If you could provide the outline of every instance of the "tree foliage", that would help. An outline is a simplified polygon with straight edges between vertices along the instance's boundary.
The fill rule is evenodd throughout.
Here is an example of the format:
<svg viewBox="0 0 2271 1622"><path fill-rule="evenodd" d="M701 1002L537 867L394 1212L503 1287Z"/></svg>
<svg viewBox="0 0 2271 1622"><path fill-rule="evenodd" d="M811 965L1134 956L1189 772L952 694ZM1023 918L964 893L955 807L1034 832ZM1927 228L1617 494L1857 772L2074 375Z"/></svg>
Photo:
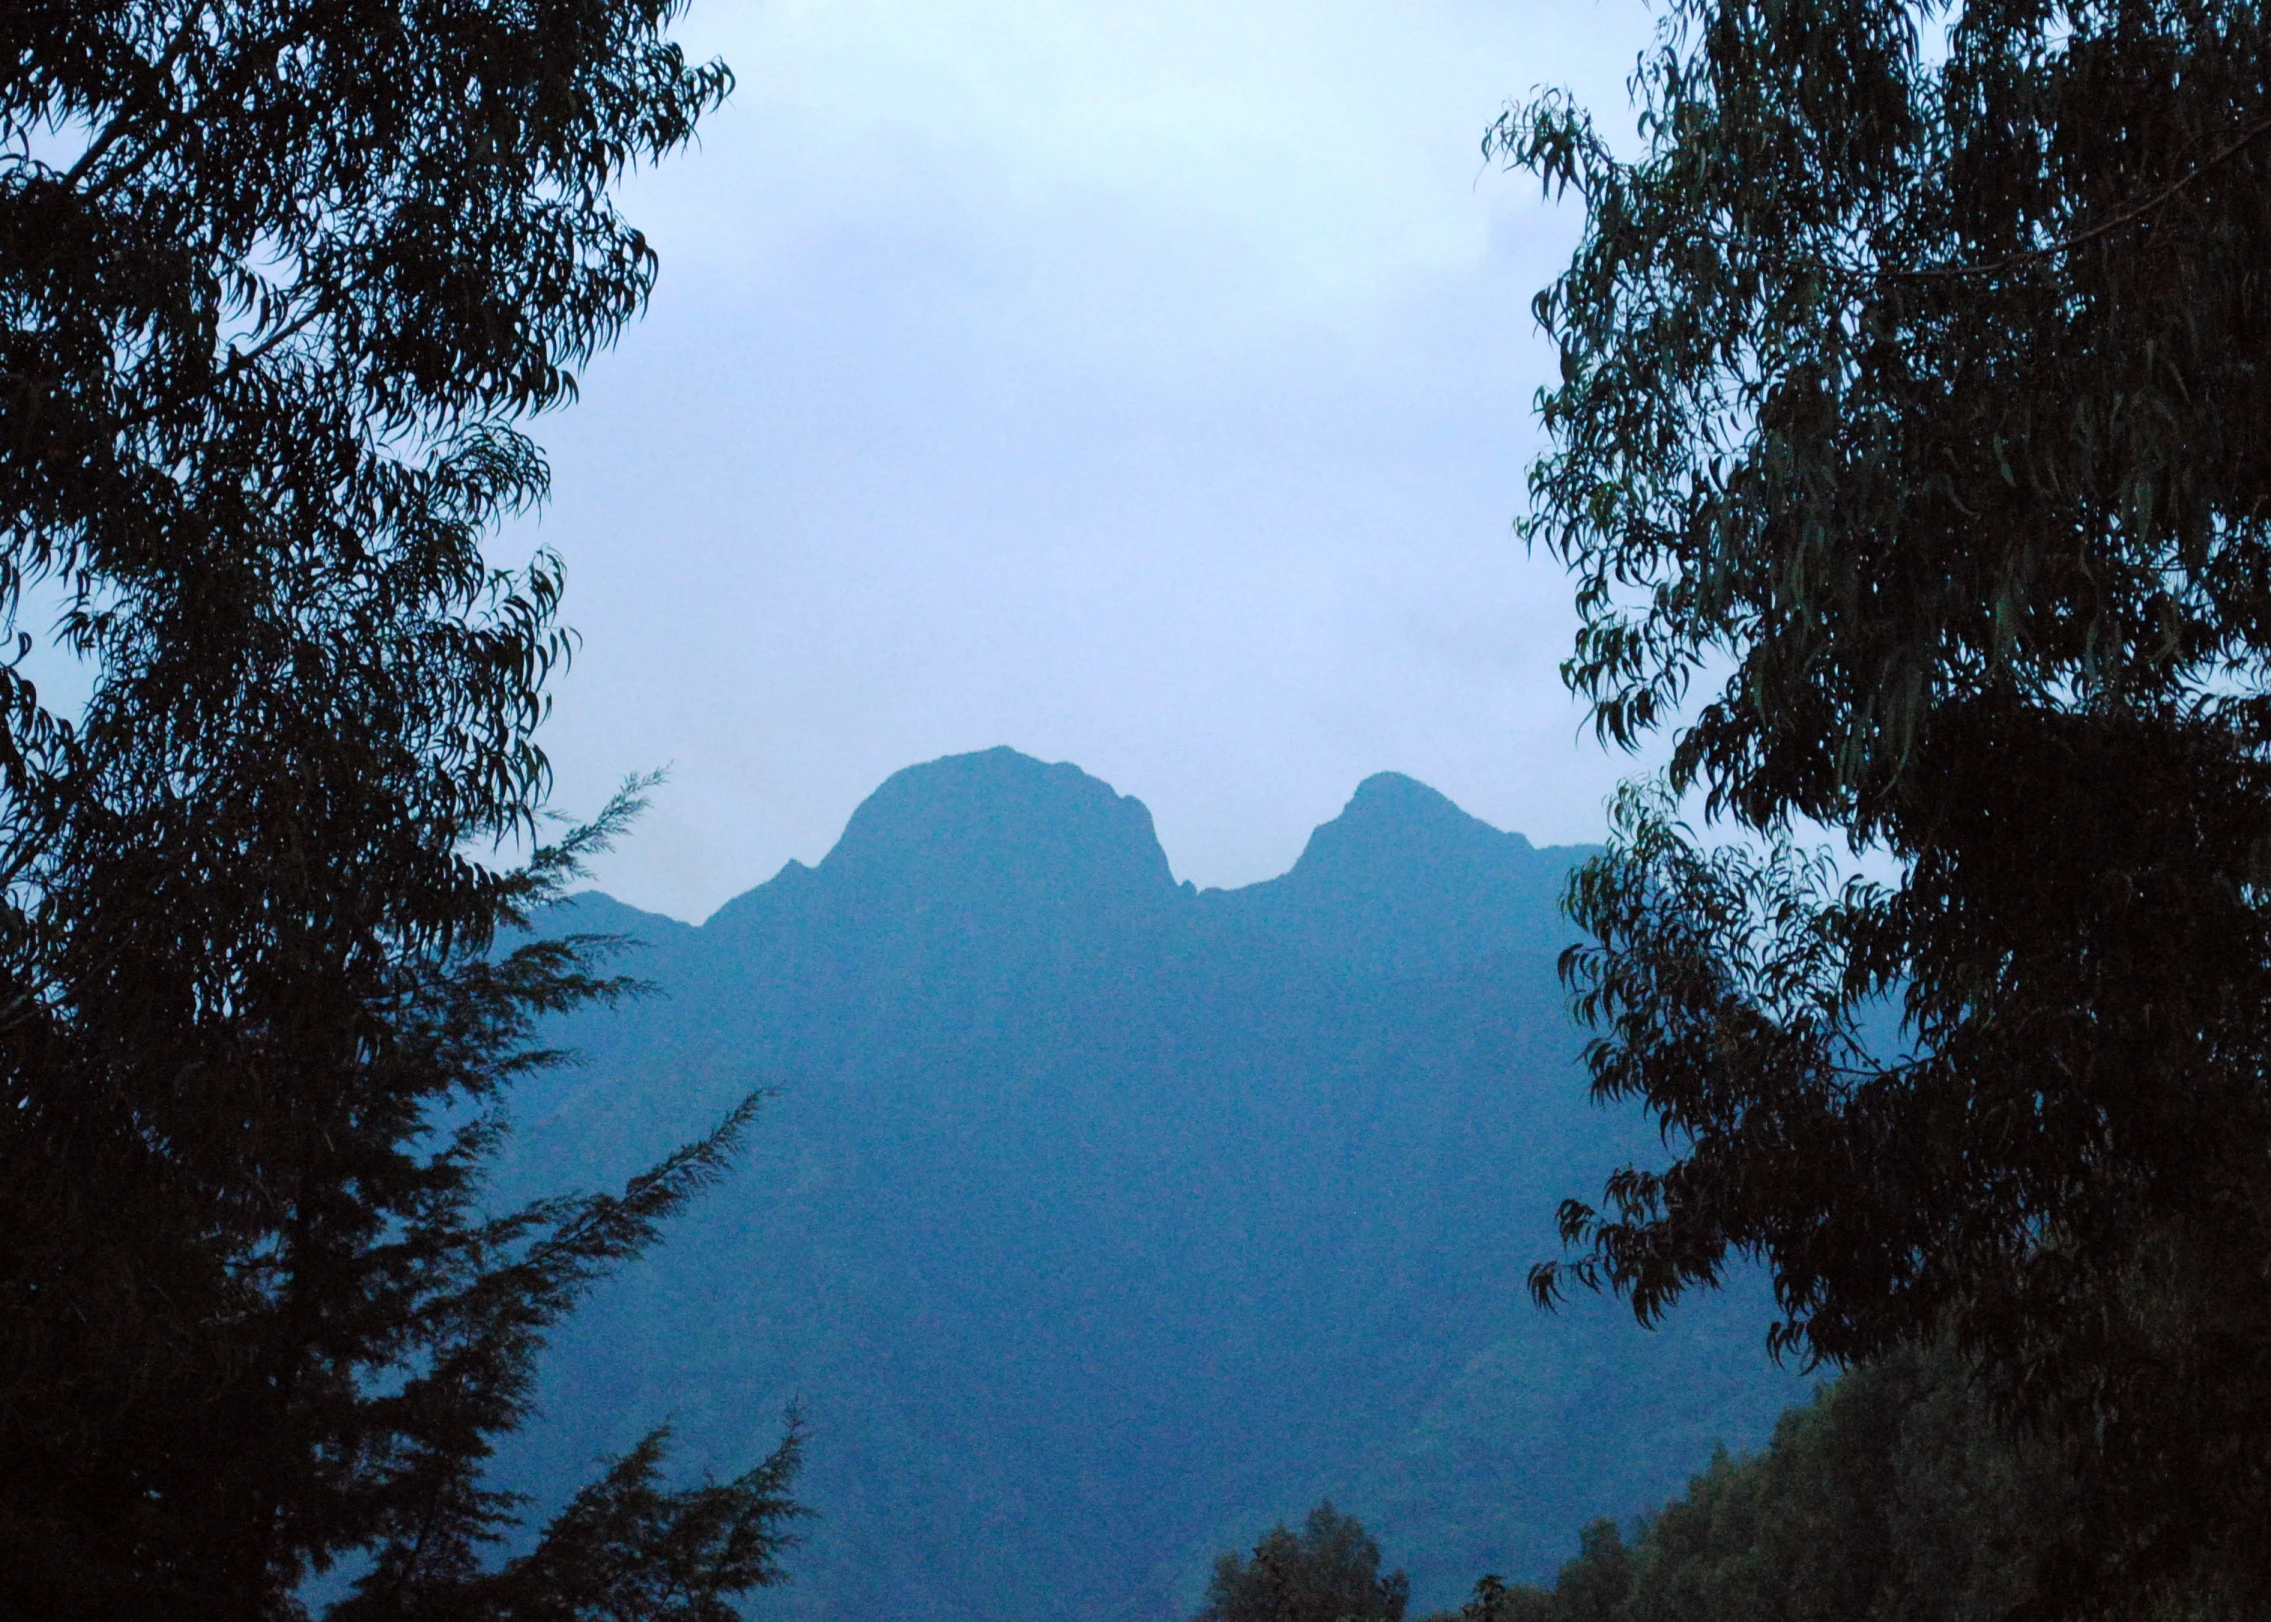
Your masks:
<svg viewBox="0 0 2271 1622"><path fill-rule="evenodd" d="M1218 1557L1197 1622L1403 1622L1410 1584L1402 1571L1381 1577L1379 1547L1356 1518L1339 1513L1328 1499L1311 1510L1299 1535L1280 1523L1256 1544L1250 1560L1228 1551Z"/></svg>
<svg viewBox="0 0 2271 1622"><path fill-rule="evenodd" d="M621 1191L488 1212L480 1188L510 1083L550 1057L530 1043L535 1019L626 988L586 966L588 943L504 944L634 808L629 801L515 869L496 853L542 832L544 682L567 654L553 561L494 571L483 540L544 492L545 465L517 420L573 397L574 370L642 306L654 258L610 200L624 169L680 146L730 82L668 41L671 0L23 0L0 9L0 615L15 655L0 668L0 1611L50 1617L288 1616L305 1573L366 1556L356 1615L479 1614L480 1551L514 1521L519 1501L480 1479L492 1437L528 1413L537 1341L595 1275L649 1244L661 1220L722 1169L748 1109ZM655 1485L654 1447L635 1451L514 1565L503 1615L688 1615L776 1572L789 1450L751 1476L674 1498ZM590 1599L667 1545L666 1565L711 1599ZM84 705L44 700L34 666L87 682Z"/></svg>
<svg viewBox="0 0 2271 1622"><path fill-rule="evenodd" d="M2254 0L1978 0L1950 9L1868 0L1673 0L1635 76L1640 149L1621 160L1578 108L1554 95L1508 113L1489 147L1586 205L1584 242L1536 310L1562 352L1527 529L1575 572L1582 629L1565 673L1611 742L1677 730L1664 783L1620 802L1615 846L1574 887L1574 910L1598 941L1568 961L1599 1093L1647 1100L1676 1152L1669 1170L1621 1173L1604 1204L1564 1209L1573 1259L1534 1278L1546 1298L1572 1279L1625 1290L1645 1319L1743 1253L1772 1261L1788 1350L1843 1363L1952 1331L1981 1360L2005 1412L2075 1442L2093 1461L2062 1604L2113 1606L2204 1561L2242 1569L2271 1499L2271 1197L2271 933L2271 23ZM1788 839L1805 818L1889 859L1894 879L1843 884ZM1675 810L1688 794L1757 837L1749 849L1707 850ZM1874 1006L1903 1015L1897 1039L1871 1032Z"/></svg>
<svg viewBox="0 0 2271 1622"><path fill-rule="evenodd" d="M1987 1395L1945 1346L1901 1354L1851 1372L1782 1418L1767 1449L1741 1460L1720 1452L1680 1497L1638 1523L1629 1542L1608 1519L1591 1524L1549 1591L1484 1580L1461 1615L1474 1622L1999 1622L2034 1598L2029 1575L2031 1553L2055 1539L2074 1495L2056 1452L2039 1441L2011 1441L1993 1424ZM2154 1612L2159 1621L2222 1612Z"/></svg>

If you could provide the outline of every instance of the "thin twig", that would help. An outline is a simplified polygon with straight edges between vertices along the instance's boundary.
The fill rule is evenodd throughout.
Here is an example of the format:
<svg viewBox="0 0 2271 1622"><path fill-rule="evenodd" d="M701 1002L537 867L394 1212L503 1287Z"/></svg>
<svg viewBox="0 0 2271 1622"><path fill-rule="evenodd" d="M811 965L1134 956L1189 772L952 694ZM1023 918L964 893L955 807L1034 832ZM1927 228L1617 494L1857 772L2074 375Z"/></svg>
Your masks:
<svg viewBox="0 0 2271 1622"><path fill-rule="evenodd" d="M2067 238L2035 248L2015 252L1982 264L1879 271L1880 277L1903 280L1952 279L1996 274L2024 263L2066 253L2132 223L2154 211L2213 168L2231 159L2249 144L2271 130L2271 114L2247 126L2216 151L2156 193Z"/></svg>
<svg viewBox="0 0 2271 1622"><path fill-rule="evenodd" d="M282 327L247 351L230 350L228 358L207 382L185 394L154 400L142 409L120 418L109 426L113 434L133 433L162 417L204 401L268 355L282 343L301 332L326 313L326 306L317 302L295 320ZM358 277L343 290L351 295L367 283Z"/></svg>
<svg viewBox="0 0 2271 1622"><path fill-rule="evenodd" d="M74 189L91 168L127 130L145 108L121 108L65 175L61 183ZM170 75L203 19L205 6L201 1L192 6L153 71L152 84L162 84Z"/></svg>

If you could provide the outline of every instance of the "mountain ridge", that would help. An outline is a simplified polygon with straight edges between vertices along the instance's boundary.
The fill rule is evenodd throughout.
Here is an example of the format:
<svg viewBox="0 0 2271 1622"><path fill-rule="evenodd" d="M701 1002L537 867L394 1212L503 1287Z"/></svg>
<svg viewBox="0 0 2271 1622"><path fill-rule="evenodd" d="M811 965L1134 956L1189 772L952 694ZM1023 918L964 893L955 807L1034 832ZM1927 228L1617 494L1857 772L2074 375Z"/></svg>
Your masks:
<svg viewBox="0 0 2271 1622"><path fill-rule="evenodd" d="M1394 773L1370 777L1277 880L1207 892L1173 882L1142 803L1074 769L995 750L909 768L863 805L852 857L790 866L704 921L643 929L633 910L590 892L543 923L649 937L626 966L664 994L548 1032L587 1057L525 1094L506 1193L615 1182L692 1136L752 1088L771 1088L739 1175L704 1199L655 1255L602 1287L545 1358L545 1420L510 1446L507 1475L564 1487L671 1415L691 1466L727 1471L768 1447L783 1403L801 1398L812 1430L806 1497L820 1513L793 1587L762 1599L758 1616L841 1622L883 1615L945 1622L1162 1622L1190 1614L1210 1557L1328 1494L1371 1524L1426 1604L1454 1601L1482 1570L1543 1577L1586 1519L1660 1502L1723 1441L1756 1441L1795 1389L1760 1356L1762 1298L1747 1286L1646 1336L1608 1302L1541 1318L1522 1297L1523 1269L1551 1248L1553 1205L1653 1143L1639 1119L1588 1104L1553 962L1570 931L1553 904L1583 847L1539 850Z"/></svg>
<svg viewBox="0 0 2271 1622"><path fill-rule="evenodd" d="M836 895L871 927L892 909L917 914L958 907L976 914L1093 909L1142 912L1196 902L1235 927L1290 932L1317 960L1350 968L1422 973L1449 968L1459 955L1431 949L1426 938L1462 943L1489 909L1552 904L1565 869L1598 847L1538 845L1473 817L1437 791L1401 773L1379 772L1363 779L1339 813L1313 830L1293 865L1282 875L1243 886L1201 888L1175 880L1146 805L1067 763L1045 763L1004 746L920 763L895 773L856 808L839 840L816 865L787 861L774 877L724 902L698 925L640 910L595 889L575 893L565 904L599 915L588 927L612 934L643 927L681 944L687 931L740 932L785 909L800 911L820 895ZM1468 886L1453 908L1412 908L1411 896L1444 890L1447 876ZM1351 952L1336 943L1379 929L1392 938L1392 949ZM1293 926L1290 915L1321 912L1322 929Z"/></svg>

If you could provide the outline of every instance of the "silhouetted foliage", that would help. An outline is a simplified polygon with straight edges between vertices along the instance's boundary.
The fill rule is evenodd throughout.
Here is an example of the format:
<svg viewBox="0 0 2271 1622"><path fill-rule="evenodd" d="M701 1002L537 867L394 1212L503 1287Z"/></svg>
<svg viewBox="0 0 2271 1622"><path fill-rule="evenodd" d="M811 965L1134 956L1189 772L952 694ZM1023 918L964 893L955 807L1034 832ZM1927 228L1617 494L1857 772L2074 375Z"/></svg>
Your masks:
<svg viewBox="0 0 2271 1622"><path fill-rule="evenodd" d="M1572 1280L1624 1291L1645 1320L1743 1254L1770 1258L1785 1316L1778 1345L1844 1364L1951 1333L1979 1360L2004 1413L2076 1444L2085 1491L2049 1602L2117 1611L2206 1563L2253 1582L2271 1493L2271 857L2271 18L2255 0L2115 0L1922 8L1881 0L1674 0L1639 74L1641 154L1626 163L1558 96L1508 114L1490 149L1585 200L1589 229L1569 269L1536 303L1562 352L1528 529L1574 569L1582 627L1565 673L1607 739L1629 745L1684 714L1692 682L1717 682L1679 730L1664 783L1619 802L1614 847L1575 883L1572 910L1599 942L1568 959L1598 1095L1646 1100L1675 1151L1669 1170L1629 1170L1562 1220L1577 1257L1533 1279L1546 1299ZM1845 883L1788 842L1799 817L1891 858L1893 880ZM1706 851L1675 810L1688 791L1756 838L1752 849ZM1906 1016L1899 1038L1871 1030L1884 1003Z"/></svg>
<svg viewBox="0 0 2271 1622"><path fill-rule="evenodd" d="M1472 1598L1455 1613L1442 1611L1424 1622L1508 1622L1552 1622L1556 1615L1553 1595L1528 1586L1510 1586L1493 1573L1478 1581ZM1613 1523L1608 1523L1613 1534Z"/></svg>
<svg viewBox="0 0 2271 1622"><path fill-rule="evenodd" d="M353 1607L362 1615L507 1614L638 1616L715 1615L717 1596L772 1578L792 1448L748 1478L673 1495L654 1487L655 1444L635 1452L496 1582L477 1561L520 1505L480 1477L492 1438L526 1415L537 1340L594 1276L649 1244L661 1220L721 1171L749 1107L614 1195L555 1198L499 1215L480 1204L506 1089L549 1056L529 1044L536 1018L626 989L585 966L588 941L497 947L635 808L630 798L518 869L480 859L536 834L548 770L532 736L566 648L551 560L501 575L481 555L494 524L541 496L546 469L515 419L573 396L573 366L612 339L648 293L652 256L609 201L622 170L680 145L729 83L723 67L690 67L664 36L670 0L20 0L0 10L0 615L15 652L0 674L0 1613L109 1619L290 1616L301 1578L350 1554L371 1560ZM68 712L44 705L24 662L47 613L91 695Z"/></svg>
<svg viewBox="0 0 2271 1622"><path fill-rule="evenodd" d="M1250 1561L1228 1551L1218 1557L1204 1606L1194 1622L1402 1622L1410 1588L1403 1572L1379 1576L1380 1550L1357 1519L1338 1513L1328 1499L1312 1509L1298 1536L1280 1523L1256 1544Z"/></svg>
<svg viewBox="0 0 2271 1622"><path fill-rule="evenodd" d="M333 1622L402 1617L430 1618L432 1622L571 1622L575 1619L652 1619L656 1622L736 1622L741 1613L726 1597L777 1581L782 1522L805 1513L787 1494L799 1462L800 1439L793 1422L788 1440L769 1459L737 1480L672 1491L657 1485L667 1428L652 1433L575 1498L548 1526L534 1549L486 1575L465 1566L460 1582L419 1586L406 1597L391 1584L364 1584L361 1593L330 1611Z"/></svg>
<svg viewBox="0 0 2271 1622"><path fill-rule="evenodd" d="M1988 1622L2022 1613L2038 1598L2028 1576L2032 1553L2056 1540L2074 1504L2073 1484L2055 1450L2037 1441L2012 1442L1995 1426L1985 1393L1952 1352L1937 1348L1857 1369L1783 1417L1767 1450L1740 1461L1719 1453L1683 1496L1641 1523L1630 1545L1606 1519L1588 1527L1550 1592L1484 1580L1462 1615L1474 1622L1885 1622ZM2181 1615L2222 1615L2206 1607Z"/></svg>

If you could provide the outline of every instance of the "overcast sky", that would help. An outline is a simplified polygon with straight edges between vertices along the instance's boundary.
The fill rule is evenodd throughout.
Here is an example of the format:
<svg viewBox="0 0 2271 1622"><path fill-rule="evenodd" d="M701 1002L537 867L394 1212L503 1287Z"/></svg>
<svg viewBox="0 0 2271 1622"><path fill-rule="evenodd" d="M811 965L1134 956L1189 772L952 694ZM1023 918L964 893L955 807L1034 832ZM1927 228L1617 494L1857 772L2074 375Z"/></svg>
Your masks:
<svg viewBox="0 0 2271 1622"><path fill-rule="evenodd" d="M628 902L691 919L832 843L858 800L902 765L999 743L1081 766L1149 804L1177 876L1227 886L1280 873L1365 774L1400 769L1541 843L1596 838L1619 763L1590 742L1555 673L1572 625L1566 578L1516 541L1535 390L1551 368L1528 302L1568 254L1577 220L1480 160L1478 139L1509 98L1559 83L1623 121L1623 79L1651 26L1639 0L695 0L680 37L733 64L740 88L691 150L626 194L664 261L652 311L586 374L583 403L539 426L556 464L553 503L506 542L560 550L584 647L547 733L564 810L589 811L624 772L667 765L673 781L598 881Z"/></svg>

